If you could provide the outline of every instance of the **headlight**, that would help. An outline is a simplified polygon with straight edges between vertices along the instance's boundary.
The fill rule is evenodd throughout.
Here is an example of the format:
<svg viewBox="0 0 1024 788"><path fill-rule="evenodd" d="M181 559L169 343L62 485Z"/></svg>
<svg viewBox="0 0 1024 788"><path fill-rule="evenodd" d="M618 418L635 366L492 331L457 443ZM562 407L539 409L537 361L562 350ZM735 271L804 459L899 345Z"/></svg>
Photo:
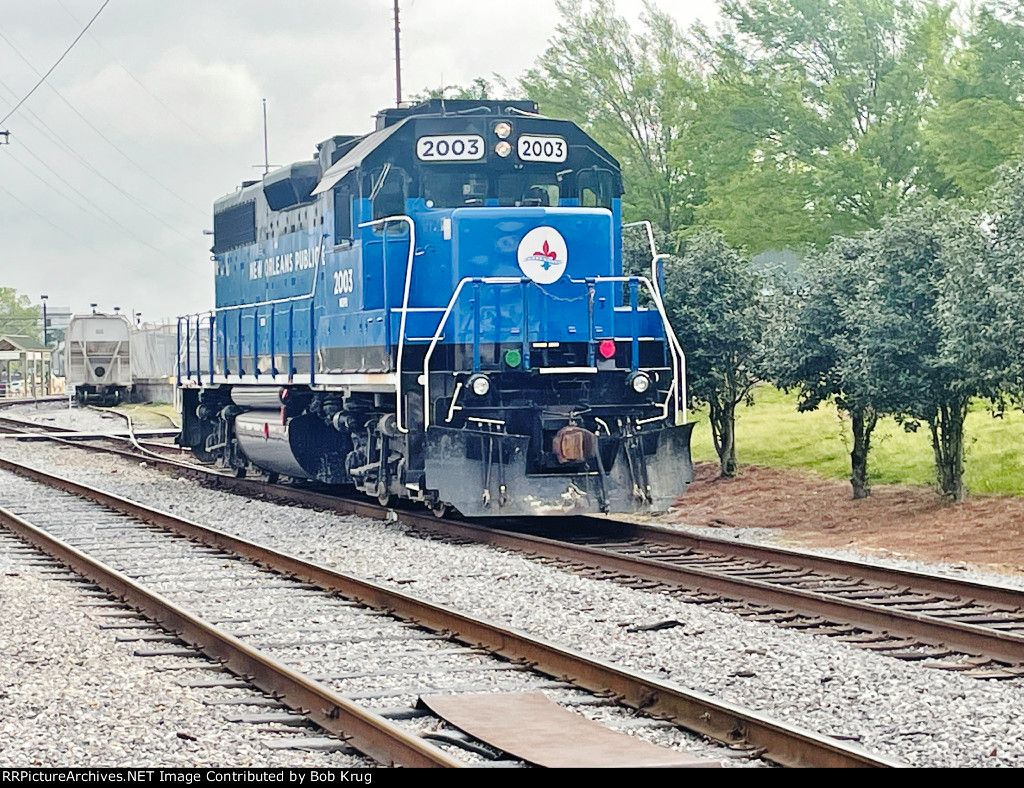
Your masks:
<svg viewBox="0 0 1024 788"><path fill-rule="evenodd" d="M511 144L506 141L500 141L494 148L495 153L500 157L504 158L509 156L512 150Z"/></svg>
<svg viewBox="0 0 1024 788"><path fill-rule="evenodd" d="M503 140L508 138L512 131L512 127L510 123L505 121L501 121L494 126L494 133L498 138Z"/></svg>
<svg viewBox="0 0 1024 788"><path fill-rule="evenodd" d="M485 374L477 374L470 377L468 382L468 386L475 395L481 397L486 395L490 389L490 380Z"/></svg>
<svg viewBox="0 0 1024 788"><path fill-rule="evenodd" d="M627 383L632 390L638 394L644 394L650 388L651 382L651 378L644 372L637 371L630 374L627 378Z"/></svg>

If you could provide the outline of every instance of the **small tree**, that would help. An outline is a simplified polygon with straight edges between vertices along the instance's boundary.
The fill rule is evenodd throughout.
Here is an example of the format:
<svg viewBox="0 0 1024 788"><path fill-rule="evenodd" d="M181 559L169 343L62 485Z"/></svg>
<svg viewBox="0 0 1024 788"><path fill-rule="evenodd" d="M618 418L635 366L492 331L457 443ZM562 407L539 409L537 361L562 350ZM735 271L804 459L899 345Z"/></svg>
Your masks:
<svg viewBox="0 0 1024 788"><path fill-rule="evenodd" d="M682 256L669 258L665 270L665 303L671 320L686 354L688 389L691 401L694 405L707 404L714 443L724 477L733 477L738 469L735 434L736 408L742 401L752 402L751 392L758 379L762 356L762 338L769 315L766 304L765 283L753 270L749 261L727 245L720 234L702 230L690 238Z"/></svg>
<svg viewBox="0 0 1024 788"><path fill-rule="evenodd" d="M992 401L998 414L1006 403L1006 395L1015 395L1019 400L1024 392L1024 322L1020 319L1024 298L1024 270L1021 265L1024 254L1024 167L1024 163L1012 168L1000 168L995 188L988 194L980 215L964 212L961 229L946 244L947 267L951 273L944 281L938 304L943 319L952 329L944 338L942 352L973 377L981 395Z"/></svg>
<svg viewBox="0 0 1024 788"><path fill-rule="evenodd" d="M964 423L972 397L992 395L987 376L974 364L966 364L958 349L964 317L950 308L949 295L970 285L970 278L964 274L973 270L985 245L977 236L978 224L967 211L952 203L935 204L902 212L868 235L865 244L866 276L856 296L843 311L847 320L859 323L865 346L865 378L871 402L894 414L911 430L921 421L929 425L940 492L957 502L963 500Z"/></svg>
<svg viewBox="0 0 1024 788"><path fill-rule="evenodd" d="M42 325L41 310L37 307L33 306L28 296L18 293L15 288L0 287L0 334L11 334L26 335L38 339L42 338Z"/></svg>
<svg viewBox="0 0 1024 788"><path fill-rule="evenodd" d="M878 412L871 399L870 381L864 378L866 355L860 324L846 313L844 305L864 280L864 261L862 257L862 242L850 239L836 239L823 253L810 255L805 262L806 283L797 296L780 304L782 330L772 332L769 357L773 378L782 389L798 389L798 409L802 412L814 410L823 402L832 401L838 409L849 414L853 438L851 457L851 482L854 500L870 496L867 466L872 431L877 423Z"/></svg>

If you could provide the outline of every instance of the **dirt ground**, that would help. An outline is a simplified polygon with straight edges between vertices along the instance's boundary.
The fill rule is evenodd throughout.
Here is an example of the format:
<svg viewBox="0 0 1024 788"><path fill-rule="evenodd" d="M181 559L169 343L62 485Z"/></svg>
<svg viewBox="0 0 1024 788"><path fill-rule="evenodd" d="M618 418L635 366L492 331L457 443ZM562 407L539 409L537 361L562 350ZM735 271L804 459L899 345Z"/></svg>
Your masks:
<svg viewBox="0 0 1024 788"><path fill-rule="evenodd" d="M932 488L900 485L875 485L870 498L854 501L850 483L795 471L746 466L735 479L720 479L717 464L698 464L696 478L678 504L672 519L694 525L779 529L779 539L795 547L832 547L858 550L870 555L977 566L983 570L1024 576L1024 498L997 496L973 497L958 505L945 502Z"/></svg>

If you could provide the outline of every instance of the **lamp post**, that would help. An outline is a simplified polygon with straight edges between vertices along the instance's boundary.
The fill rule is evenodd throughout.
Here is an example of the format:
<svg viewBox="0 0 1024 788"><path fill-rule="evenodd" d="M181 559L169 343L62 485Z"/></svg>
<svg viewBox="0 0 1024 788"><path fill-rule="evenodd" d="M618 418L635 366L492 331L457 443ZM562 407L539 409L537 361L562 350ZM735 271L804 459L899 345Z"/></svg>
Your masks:
<svg viewBox="0 0 1024 788"><path fill-rule="evenodd" d="M40 296L42 304L43 316L43 333L44 347L49 351L48 340L48 329L47 306L48 295L44 294ZM44 356L43 364L44 394L50 395L50 375L52 364L52 358L48 365Z"/></svg>
<svg viewBox="0 0 1024 788"><path fill-rule="evenodd" d="M40 295L40 298L42 303L43 319L43 335L44 345L48 345L48 336L47 305L48 295Z"/></svg>

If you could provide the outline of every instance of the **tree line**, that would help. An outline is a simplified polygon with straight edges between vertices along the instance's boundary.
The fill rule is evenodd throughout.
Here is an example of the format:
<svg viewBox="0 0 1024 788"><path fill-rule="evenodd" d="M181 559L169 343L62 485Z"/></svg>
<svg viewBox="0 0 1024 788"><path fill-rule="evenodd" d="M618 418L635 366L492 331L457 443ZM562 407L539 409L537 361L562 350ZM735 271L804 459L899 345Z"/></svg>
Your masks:
<svg viewBox="0 0 1024 788"><path fill-rule="evenodd" d="M855 498L870 494L867 463L873 429L881 415L892 415L908 429L926 428L931 436L939 489L952 500L963 499L964 420L971 400L985 398L996 413L1021 397L1024 345L1019 315L1024 302L1024 64L1024 13L1016 3L991 0L964 6L938 0L719 0L720 21L684 29L650 1L636 24L617 14L614 0L557 0L562 21L538 62L507 91L536 100L544 114L573 119L619 159L624 171L626 220L652 219L665 260L665 301L687 355L691 405L706 405L723 476L737 473L736 412L762 380L799 393L799 409L810 410L829 400L848 415L852 426L851 479ZM639 272L650 265L643 243L626 243L627 264ZM778 250L790 250L794 265L765 264ZM477 79L471 93L486 96L493 84Z"/></svg>

